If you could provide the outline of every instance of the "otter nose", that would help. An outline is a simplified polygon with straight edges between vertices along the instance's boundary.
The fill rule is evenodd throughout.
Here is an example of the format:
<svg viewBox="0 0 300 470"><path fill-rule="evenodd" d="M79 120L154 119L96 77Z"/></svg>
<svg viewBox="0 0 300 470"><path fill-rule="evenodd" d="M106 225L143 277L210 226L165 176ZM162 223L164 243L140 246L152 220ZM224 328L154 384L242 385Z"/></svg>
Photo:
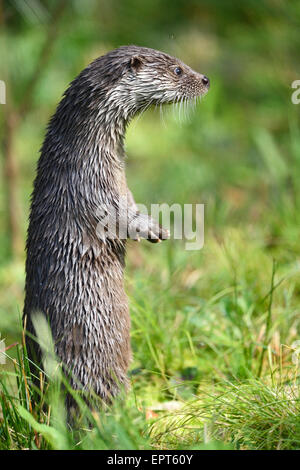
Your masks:
<svg viewBox="0 0 300 470"><path fill-rule="evenodd" d="M204 76L203 75L202 82L203 84L208 87L210 86L210 81L208 77Z"/></svg>

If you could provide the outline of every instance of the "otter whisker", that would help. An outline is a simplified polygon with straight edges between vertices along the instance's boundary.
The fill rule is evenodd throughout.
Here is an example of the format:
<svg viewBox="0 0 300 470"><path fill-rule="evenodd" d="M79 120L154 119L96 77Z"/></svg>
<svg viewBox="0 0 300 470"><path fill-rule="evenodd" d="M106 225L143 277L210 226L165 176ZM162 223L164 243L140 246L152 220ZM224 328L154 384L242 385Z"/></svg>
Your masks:
<svg viewBox="0 0 300 470"><path fill-rule="evenodd" d="M136 120L135 121L134 125L135 127L147 109L149 109L149 107L153 104L154 100L152 99L148 102L150 103L146 103L146 104L141 110Z"/></svg>
<svg viewBox="0 0 300 470"><path fill-rule="evenodd" d="M164 119L163 108L164 110L163 106L163 105L164 104L160 103L160 118L165 128L166 126L166 124Z"/></svg>

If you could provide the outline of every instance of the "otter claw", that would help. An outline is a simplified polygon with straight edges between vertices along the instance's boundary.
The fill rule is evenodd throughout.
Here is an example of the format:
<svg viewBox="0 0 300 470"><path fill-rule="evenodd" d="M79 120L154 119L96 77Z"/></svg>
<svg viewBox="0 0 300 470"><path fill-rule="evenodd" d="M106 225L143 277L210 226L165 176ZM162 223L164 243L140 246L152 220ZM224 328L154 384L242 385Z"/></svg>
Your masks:
<svg viewBox="0 0 300 470"><path fill-rule="evenodd" d="M135 241L139 241L140 237L146 239L152 243L159 243L163 240L167 239L170 235L168 230L163 229L159 224L150 217L146 216L142 214L140 214L134 218L129 231L129 237L133 238Z"/></svg>

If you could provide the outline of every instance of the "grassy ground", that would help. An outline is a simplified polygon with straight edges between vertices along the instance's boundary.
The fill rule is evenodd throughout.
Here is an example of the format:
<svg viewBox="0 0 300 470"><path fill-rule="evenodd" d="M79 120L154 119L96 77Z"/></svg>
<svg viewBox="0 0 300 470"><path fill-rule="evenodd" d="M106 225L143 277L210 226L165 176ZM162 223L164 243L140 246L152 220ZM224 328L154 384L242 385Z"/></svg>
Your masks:
<svg viewBox="0 0 300 470"><path fill-rule="evenodd" d="M102 449L171 448L294 449L300 447L299 398L299 374L297 358L294 354L299 322L297 291L297 266L281 266L271 261L258 242L237 231L231 231L224 242L208 241L202 254L189 256L174 244L159 246L160 254L151 255L152 246L140 250L140 267L129 267L128 284L131 299L133 362L130 373L132 388L125 403L117 403L113 409L99 415L96 411L92 415L84 408L80 432L72 433L63 423L62 402L57 393L57 380L53 379L52 385L43 398L51 406L45 410L31 404L32 387L30 387L26 360L18 353L16 370L3 373L1 399L3 417L1 423L0 446L6 448L96 448ZM93 429L88 429L86 421L87 416L93 421ZM16 375L18 382L18 394L14 380Z"/></svg>
<svg viewBox="0 0 300 470"><path fill-rule="evenodd" d="M0 448L23 448L143 449L147 448L300 449L299 357L300 249L299 239L300 213L300 105L291 104L291 82L299 77L299 6L281 4L266 15L263 9L270 2L252 2L252 9L235 13L220 8L212 12L205 1L206 13L200 29L193 23L187 23L173 41L150 35L145 45L157 47L176 55L210 77L212 85L209 93L189 118L179 120L177 111L166 110L163 123L158 111L149 111L130 127L127 138L127 177L136 201L142 203L205 203L205 245L201 251L185 251L183 241L171 240L158 245L129 243L126 276L126 285L131 308L133 361L130 369L131 389L125 401L117 402L111 410L91 413L81 404L83 415L80 431L72 432L63 421L62 399L58 392L59 377L53 377L49 391L42 392L46 406L33 405L28 366L22 352L22 337L19 318L22 310L24 277L24 257L13 261L7 256L8 234L0 233L0 331L7 347L19 343L6 351L10 358L1 369L0 401L2 409L0 417ZM136 23L132 29L138 36L90 46L92 39L80 31L59 40L47 74L40 80L35 107L22 123L17 136L16 149L21 167L20 196L23 229L25 234L33 173L46 122L66 84L93 57L122 41L142 44L145 32ZM37 28L26 35L11 37L11 58L33 56L41 32ZM6 219L5 193L0 187L0 221L4 227ZM25 65L18 73L25 74L31 62L20 60Z"/></svg>

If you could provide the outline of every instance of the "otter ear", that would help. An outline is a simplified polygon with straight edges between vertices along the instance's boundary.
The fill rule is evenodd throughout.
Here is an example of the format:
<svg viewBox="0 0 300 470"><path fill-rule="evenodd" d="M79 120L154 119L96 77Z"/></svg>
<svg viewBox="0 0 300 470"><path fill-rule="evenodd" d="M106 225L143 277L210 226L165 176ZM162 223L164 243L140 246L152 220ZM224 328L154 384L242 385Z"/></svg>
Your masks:
<svg viewBox="0 0 300 470"><path fill-rule="evenodd" d="M133 70L137 72L141 67L143 63L143 61L141 57L139 56L133 56L130 60L130 66Z"/></svg>

